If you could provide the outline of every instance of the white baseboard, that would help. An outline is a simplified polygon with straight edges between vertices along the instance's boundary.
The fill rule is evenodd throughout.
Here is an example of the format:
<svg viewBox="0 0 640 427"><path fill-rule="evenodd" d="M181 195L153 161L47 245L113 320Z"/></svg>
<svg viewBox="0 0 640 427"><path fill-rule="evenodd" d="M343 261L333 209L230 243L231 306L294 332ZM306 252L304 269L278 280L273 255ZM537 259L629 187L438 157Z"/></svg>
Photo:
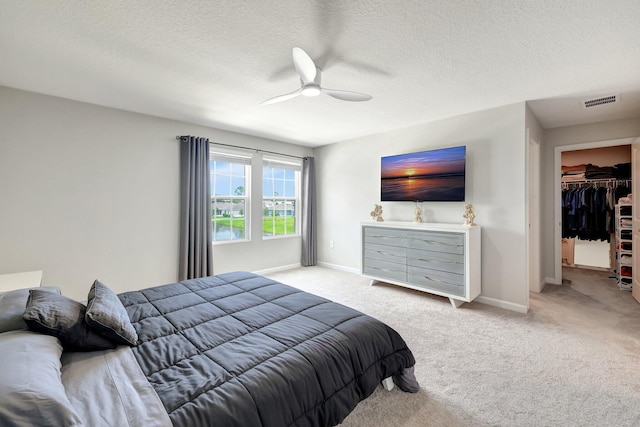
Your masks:
<svg viewBox="0 0 640 427"><path fill-rule="evenodd" d="M339 270L356 274L360 274L360 269L349 267L344 266L336 264L329 263L323 262L318 262L319 266L336 270Z"/></svg>
<svg viewBox="0 0 640 427"><path fill-rule="evenodd" d="M545 287L548 282L545 280L544 280L540 283L539 287L540 291L540 293L543 292Z"/></svg>
<svg viewBox="0 0 640 427"><path fill-rule="evenodd" d="M261 275L263 275L277 272L282 271L293 269L301 267L301 263L296 263L298 264L293 264L281 266L255 271L253 271L253 273Z"/></svg>
<svg viewBox="0 0 640 427"><path fill-rule="evenodd" d="M533 293L542 293L547 283L546 280L542 280L538 285L539 286L535 289L530 288L530 290L529 291Z"/></svg>
<svg viewBox="0 0 640 427"><path fill-rule="evenodd" d="M488 305L505 309L525 314L528 312L528 307L523 305L517 304L482 296L480 296L473 300L487 305Z"/></svg>
<svg viewBox="0 0 640 427"><path fill-rule="evenodd" d="M561 285L562 283L561 278L560 281L556 280L556 278L547 277L546 276L545 281L548 284Z"/></svg>

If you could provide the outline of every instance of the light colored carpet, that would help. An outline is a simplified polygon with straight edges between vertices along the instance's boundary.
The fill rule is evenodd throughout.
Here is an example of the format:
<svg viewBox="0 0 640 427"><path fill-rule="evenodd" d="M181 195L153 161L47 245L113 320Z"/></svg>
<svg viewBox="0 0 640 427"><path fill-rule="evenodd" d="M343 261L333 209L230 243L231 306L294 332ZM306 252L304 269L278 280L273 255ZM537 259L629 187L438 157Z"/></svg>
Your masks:
<svg viewBox="0 0 640 427"><path fill-rule="evenodd" d="M405 393L397 389L387 392L380 387L348 416L342 425L350 427L371 426L401 426L405 427L448 426L640 426L640 306L626 291L619 291L607 272L568 268L563 274L572 284L548 285L542 294L531 294L529 314L521 314L477 303L466 304L455 310L447 299L386 284L369 285L369 280L356 274L319 267L307 267L269 274L274 279L349 306L382 320L401 334L416 358L415 372L422 389L416 394Z"/></svg>

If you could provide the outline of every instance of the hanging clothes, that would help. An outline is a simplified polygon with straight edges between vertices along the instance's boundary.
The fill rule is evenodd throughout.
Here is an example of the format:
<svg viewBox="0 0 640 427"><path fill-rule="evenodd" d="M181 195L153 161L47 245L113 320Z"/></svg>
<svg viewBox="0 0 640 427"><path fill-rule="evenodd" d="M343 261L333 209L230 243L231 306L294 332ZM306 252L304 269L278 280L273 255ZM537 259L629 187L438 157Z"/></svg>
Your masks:
<svg viewBox="0 0 640 427"><path fill-rule="evenodd" d="M611 234L615 232L614 215L615 205L621 197L625 197L630 191L626 181L609 183L606 187L587 182L579 183L563 184L561 205L562 209L562 237L593 241L597 240L610 242Z"/></svg>

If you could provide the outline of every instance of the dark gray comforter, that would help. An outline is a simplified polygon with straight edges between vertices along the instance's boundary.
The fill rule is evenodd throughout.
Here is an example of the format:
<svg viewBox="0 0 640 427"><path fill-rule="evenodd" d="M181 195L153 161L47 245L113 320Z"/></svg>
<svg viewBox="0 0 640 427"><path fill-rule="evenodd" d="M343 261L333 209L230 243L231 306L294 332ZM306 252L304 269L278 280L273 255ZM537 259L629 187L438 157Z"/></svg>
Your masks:
<svg viewBox="0 0 640 427"><path fill-rule="evenodd" d="M407 391L410 386L399 379L404 376L413 379L410 368L415 364L414 357L403 340L392 328L360 312L261 276L245 272L236 272L119 294L139 335L139 345L132 350L140 366L162 401L175 426L318 426L331 426L340 423L359 402L371 394L383 378L396 375L396 383Z"/></svg>

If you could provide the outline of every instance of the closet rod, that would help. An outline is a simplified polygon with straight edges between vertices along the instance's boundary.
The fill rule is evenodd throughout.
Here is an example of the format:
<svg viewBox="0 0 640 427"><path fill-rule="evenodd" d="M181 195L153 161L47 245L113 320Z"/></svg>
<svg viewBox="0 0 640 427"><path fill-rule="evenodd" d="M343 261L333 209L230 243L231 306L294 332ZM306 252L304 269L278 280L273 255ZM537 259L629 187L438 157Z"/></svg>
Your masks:
<svg viewBox="0 0 640 427"><path fill-rule="evenodd" d="M563 181L563 183L582 183L601 182L613 182L624 181L628 181L631 179L623 178L625 179L619 178L605 178L601 179L586 179L567 181Z"/></svg>
<svg viewBox="0 0 640 427"><path fill-rule="evenodd" d="M603 183L608 183L616 184L624 182L626 185L630 186L633 180L629 178L604 178L602 179L587 179L567 181L561 181L561 185L578 184Z"/></svg>
<svg viewBox="0 0 640 427"><path fill-rule="evenodd" d="M259 149L229 144L214 142L210 141L209 144L217 145L236 148L253 151L257 153L266 153L295 158L303 160L307 158L288 154ZM176 136L176 140L180 141L182 136Z"/></svg>

